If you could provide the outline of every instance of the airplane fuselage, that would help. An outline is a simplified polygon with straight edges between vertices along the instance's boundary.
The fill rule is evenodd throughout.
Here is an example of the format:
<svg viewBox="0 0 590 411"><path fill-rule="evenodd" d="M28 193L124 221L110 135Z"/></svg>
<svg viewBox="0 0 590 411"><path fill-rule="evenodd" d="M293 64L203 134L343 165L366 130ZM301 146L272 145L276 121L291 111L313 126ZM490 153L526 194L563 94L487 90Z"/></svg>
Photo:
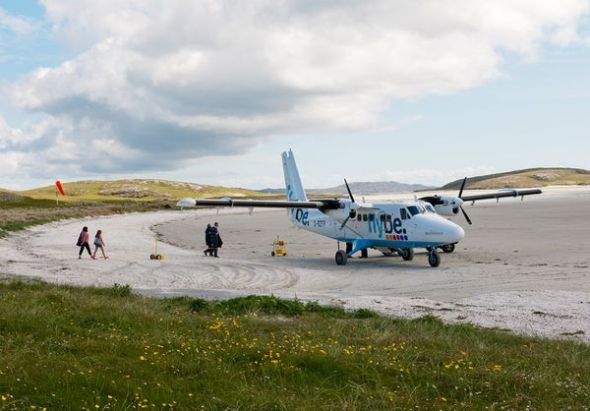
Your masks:
<svg viewBox="0 0 590 411"><path fill-rule="evenodd" d="M364 247L378 247L395 249L408 248L432 248L457 243L463 239L465 233L460 226L440 216L431 207L420 202L400 203L360 204L353 219L349 218L344 225L343 220L349 215L351 203L344 201L345 207L341 210L325 210L288 209L293 223L298 227L339 241L352 243L361 241Z"/></svg>

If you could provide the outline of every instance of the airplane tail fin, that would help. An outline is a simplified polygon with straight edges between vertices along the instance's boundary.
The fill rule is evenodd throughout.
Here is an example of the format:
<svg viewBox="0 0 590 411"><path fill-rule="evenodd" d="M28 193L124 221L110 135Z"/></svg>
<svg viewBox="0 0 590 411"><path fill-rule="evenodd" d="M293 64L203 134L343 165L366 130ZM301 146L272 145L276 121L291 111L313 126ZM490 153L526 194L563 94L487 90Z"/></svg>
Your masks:
<svg viewBox="0 0 590 411"><path fill-rule="evenodd" d="M288 200L293 201L306 201L308 200L302 184L293 153L290 149L288 152L282 152L282 160L286 187Z"/></svg>

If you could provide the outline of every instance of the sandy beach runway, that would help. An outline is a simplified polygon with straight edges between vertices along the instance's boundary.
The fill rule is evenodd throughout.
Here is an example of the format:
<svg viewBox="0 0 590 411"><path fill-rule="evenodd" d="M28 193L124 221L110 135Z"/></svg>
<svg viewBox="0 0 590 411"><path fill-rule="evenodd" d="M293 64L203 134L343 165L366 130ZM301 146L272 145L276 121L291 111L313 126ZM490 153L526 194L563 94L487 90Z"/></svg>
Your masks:
<svg viewBox="0 0 590 411"><path fill-rule="evenodd" d="M325 303L338 303L350 308L367 307L386 314L411 318L431 313L449 322L471 322L485 326L512 330L519 333L554 337L567 336L590 342L590 188L547 188L544 195L521 202L516 200L483 203L466 208L475 224L468 227L461 218L454 219L466 228L466 237L454 254L443 254L441 268L433 269L428 266L425 255L417 254L413 262L403 262L399 257L384 257L372 249L367 260L352 258L344 268L333 264L336 242L295 228L290 224L285 211L257 211L252 215L236 209L218 214L213 210L159 212L60 222L37 227L0 241L0 273L41 278L47 281L72 284L109 286L115 283L127 284L144 293L158 295L175 295L184 294L209 297L225 297L244 294L261 293L291 298L312 299ZM92 235L96 229L103 229L111 259L104 261L78 260L74 244L82 225L89 225ZM205 224L219 220L224 243L218 259L203 256ZM278 234L287 242L289 256L270 257L271 243ZM163 262L149 260L155 235L161 239L159 251L167 257Z"/></svg>

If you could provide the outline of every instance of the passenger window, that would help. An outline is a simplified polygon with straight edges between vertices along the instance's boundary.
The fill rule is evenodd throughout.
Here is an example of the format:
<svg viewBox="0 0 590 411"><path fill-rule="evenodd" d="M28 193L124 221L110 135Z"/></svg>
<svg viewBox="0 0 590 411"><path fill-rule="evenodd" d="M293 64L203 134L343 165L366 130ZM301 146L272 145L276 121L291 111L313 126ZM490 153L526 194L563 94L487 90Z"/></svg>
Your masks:
<svg viewBox="0 0 590 411"><path fill-rule="evenodd" d="M375 219L375 215L373 214L369 214L369 221L374 221Z"/></svg>
<svg viewBox="0 0 590 411"><path fill-rule="evenodd" d="M357 214L357 221L360 221L358 222L362 221L362 216L361 214Z"/></svg>
<svg viewBox="0 0 590 411"><path fill-rule="evenodd" d="M363 214L363 221L366 221L364 222L368 221L368 217L367 214Z"/></svg>
<svg viewBox="0 0 590 411"><path fill-rule="evenodd" d="M383 222L385 221L385 215L381 214L379 217L380 221Z"/></svg>
<svg viewBox="0 0 590 411"><path fill-rule="evenodd" d="M407 213L405 208L403 208L400 210L401 214L401 218L402 220L406 220L407 218Z"/></svg>

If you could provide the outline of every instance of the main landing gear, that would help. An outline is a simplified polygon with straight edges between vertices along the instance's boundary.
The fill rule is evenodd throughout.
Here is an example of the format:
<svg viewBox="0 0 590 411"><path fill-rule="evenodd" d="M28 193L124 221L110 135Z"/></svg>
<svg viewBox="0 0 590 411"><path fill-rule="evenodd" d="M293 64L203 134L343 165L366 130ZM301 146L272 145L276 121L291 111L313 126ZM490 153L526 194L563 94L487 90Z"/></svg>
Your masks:
<svg viewBox="0 0 590 411"><path fill-rule="evenodd" d="M435 248L427 249L428 253L428 262L430 266L434 268L439 267L441 262L441 258L439 254ZM348 256L345 250L338 250L335 255L335 261L337 265L342 266L347 265ZM405 248L398 251L399 255L406 261L412 261L414 258L414 250L410 248Z"/></svg>
<svg viewBox="0 0 590 411"><path fill-rule="evenodd" d="M437 251L433 248L428 250L428 261L431 267L435 268L440 266L441 259Z"/></svg>
<svg viewBox="0 0 590 411"><path fill-rule="evenodd" d="M412 261L414 258L414 250L410 248L403 248L398 251L398 254L402 257L404 261Z"/></svg>
<svg viewBox="0 0 590 411"><path fill-rule="evenodd" d="M446 253L453 253L455 250L455 244L449 244L440 247L443 252Z"/></svg>
<svg viewBox="0 0 590 411"><path fill-rule="evenodd" d="M346 265L348 257L346 252L343 250L338 250L336 253L335 257L335 261L337 265Z"/></svg>

